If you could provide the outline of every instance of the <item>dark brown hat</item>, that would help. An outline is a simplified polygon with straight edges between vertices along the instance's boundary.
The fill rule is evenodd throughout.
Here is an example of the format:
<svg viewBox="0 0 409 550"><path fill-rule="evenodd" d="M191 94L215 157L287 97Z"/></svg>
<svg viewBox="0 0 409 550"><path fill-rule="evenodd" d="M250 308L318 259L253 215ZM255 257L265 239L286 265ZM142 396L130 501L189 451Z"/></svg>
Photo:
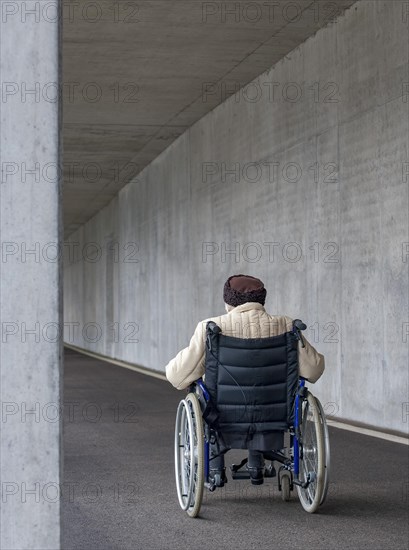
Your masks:
<svg viewBox="0 0 409 550"><path fill-rule="evenodd" d="M240 274L240 275L231 276L226 282L224 286L224 290L223 294L224 302L234 307L249 302L257 302L264 305L266 297L266 290L262 281L254 277Z"/></svg>

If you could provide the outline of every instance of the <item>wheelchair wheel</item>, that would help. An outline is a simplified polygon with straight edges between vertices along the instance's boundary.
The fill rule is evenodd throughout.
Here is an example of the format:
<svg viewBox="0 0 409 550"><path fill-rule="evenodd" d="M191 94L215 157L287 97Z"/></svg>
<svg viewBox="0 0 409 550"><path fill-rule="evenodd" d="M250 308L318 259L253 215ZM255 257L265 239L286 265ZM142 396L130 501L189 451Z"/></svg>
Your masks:
<svg viewBox="0 0 409 550"><path fill-rule="evenodd" d="M291 497L291 484L290 475L288 474L283 474L281 478L281 496L283 501L289 501Z"/></svg>
<svg viewBox="0 0 409 550"><path fill-rule="evenodd" d="M175 471L177 492L180 505L182 509L191 517L196 517L199 513L203 497L204 477L204 439L202 415L198 399L195 394L189 393L186 398L180 402L177 410L175 430Z"/></svg>
<svg viewBox="0 0 409 550"><path fill-rule="evenodd" d="M300 446L299 469L299 481L304 482L309 481L308 486L304 488L297 484L297 490L300 502L305 510L310 513L314 513L320 505L324 487L324 433L318 407L316 400L312 394L308 393L307 399L303 401L302 408L301 427L300 425L302 442Z"/></svg>
<svg viewBox="0 0 409 550"><path fill-rule="evenodd" d="M318 411L323 430L324 440L324 475L323 490L320 502L320 506L325 500L328 492L329 483L330 463L330 448L328 428L324 411L322 406L318 398L315 398L318 407Z"/></svg>

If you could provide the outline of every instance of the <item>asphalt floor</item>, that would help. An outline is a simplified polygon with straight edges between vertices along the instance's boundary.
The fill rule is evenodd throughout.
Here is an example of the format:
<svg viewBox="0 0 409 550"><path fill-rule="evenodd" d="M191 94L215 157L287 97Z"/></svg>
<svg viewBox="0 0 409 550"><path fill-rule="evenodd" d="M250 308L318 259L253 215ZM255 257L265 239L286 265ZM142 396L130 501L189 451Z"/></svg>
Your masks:
<svg viewBox="0 0 409 550"><path fill-rule="evenodd" d="M62 508L62 549L67 550L108 550L244 549L336 549L409 550L409 446L336 428L329 428L331 451L331 482L327 499L315 515L304 512L295 491L289 502L282 502L275 478L269 479L261 486L252 486L248 480L229 480L226 486L211 493L206 488L200 516L192 520L179 508L175 485L173 448L174 424L177 405L185 393L176 390L167 382L66 349L65 353L64 424L64 472ZM245 452L231 450L227 456L227 464L243 457Z"/></svg>

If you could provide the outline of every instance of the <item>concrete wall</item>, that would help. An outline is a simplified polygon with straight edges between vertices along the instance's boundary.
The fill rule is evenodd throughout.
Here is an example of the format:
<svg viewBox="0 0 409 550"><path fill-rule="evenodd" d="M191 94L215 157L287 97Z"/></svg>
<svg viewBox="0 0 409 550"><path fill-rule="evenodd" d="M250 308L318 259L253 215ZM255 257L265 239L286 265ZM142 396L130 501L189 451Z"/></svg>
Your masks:
<svg viewBox="0 0 409 550"><path fill-rule="evenodd" d="M61 403L62 357L62 262L58 260L58 248L61 244L61 207L58 171L60 140L60 107L58 99L59 71L59 23L54 10L54 23L39 16L39 2L9 2L2 5L1 36L1 79L2 83L0 156L1 162L1 228L2 254L0 266L1 342L0 362L1 368L1 535L0 548L5 549L57 549L60 545L61 447L61 415L59 409Z"/></svg>
<svg viewBox="0 0 409 550"><path fill-rule="evenodd" d="M68 239L65 272L66 341L93 351L162 371L170 358L188 342L196 323L202 318L223 312L222 287L228 275L245 272L262 278L268 290L267 310L304 319L308 325L307 337L326 356L327 372L313 389L325 405L328 413L342 418L400 431L407 431L408 375L408 260L405 247L408 240L408 167L409 98L405 92L408 80L408 26L401 2L360 1L335 23L317 33L270 70L194 125L119 193L113 202Z"/></svg>

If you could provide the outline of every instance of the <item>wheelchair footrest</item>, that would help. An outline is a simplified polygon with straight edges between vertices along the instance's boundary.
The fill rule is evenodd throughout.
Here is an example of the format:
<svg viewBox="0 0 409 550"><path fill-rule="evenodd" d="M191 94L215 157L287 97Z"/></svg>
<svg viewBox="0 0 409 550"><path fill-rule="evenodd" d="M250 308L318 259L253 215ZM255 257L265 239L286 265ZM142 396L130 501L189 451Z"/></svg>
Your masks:
<svg viewBox="0 0 409 550"><path fill-rule="evenodd" d="M250 479L250 475L248 471L235 471L231 470L231 475L233 480L239 479L237 480L244 479Z"/></svg>
<svg viewBox="0 0 409 550"><path fill-rule="evenodd" d="M243 471L240 471L243 466L248 462L248 458L246 458L242 460L240 464L236 465L237 464L232 464L230 467L231 475L233 480L236 479L250 479L250 474L247 470Z"/></svg>

